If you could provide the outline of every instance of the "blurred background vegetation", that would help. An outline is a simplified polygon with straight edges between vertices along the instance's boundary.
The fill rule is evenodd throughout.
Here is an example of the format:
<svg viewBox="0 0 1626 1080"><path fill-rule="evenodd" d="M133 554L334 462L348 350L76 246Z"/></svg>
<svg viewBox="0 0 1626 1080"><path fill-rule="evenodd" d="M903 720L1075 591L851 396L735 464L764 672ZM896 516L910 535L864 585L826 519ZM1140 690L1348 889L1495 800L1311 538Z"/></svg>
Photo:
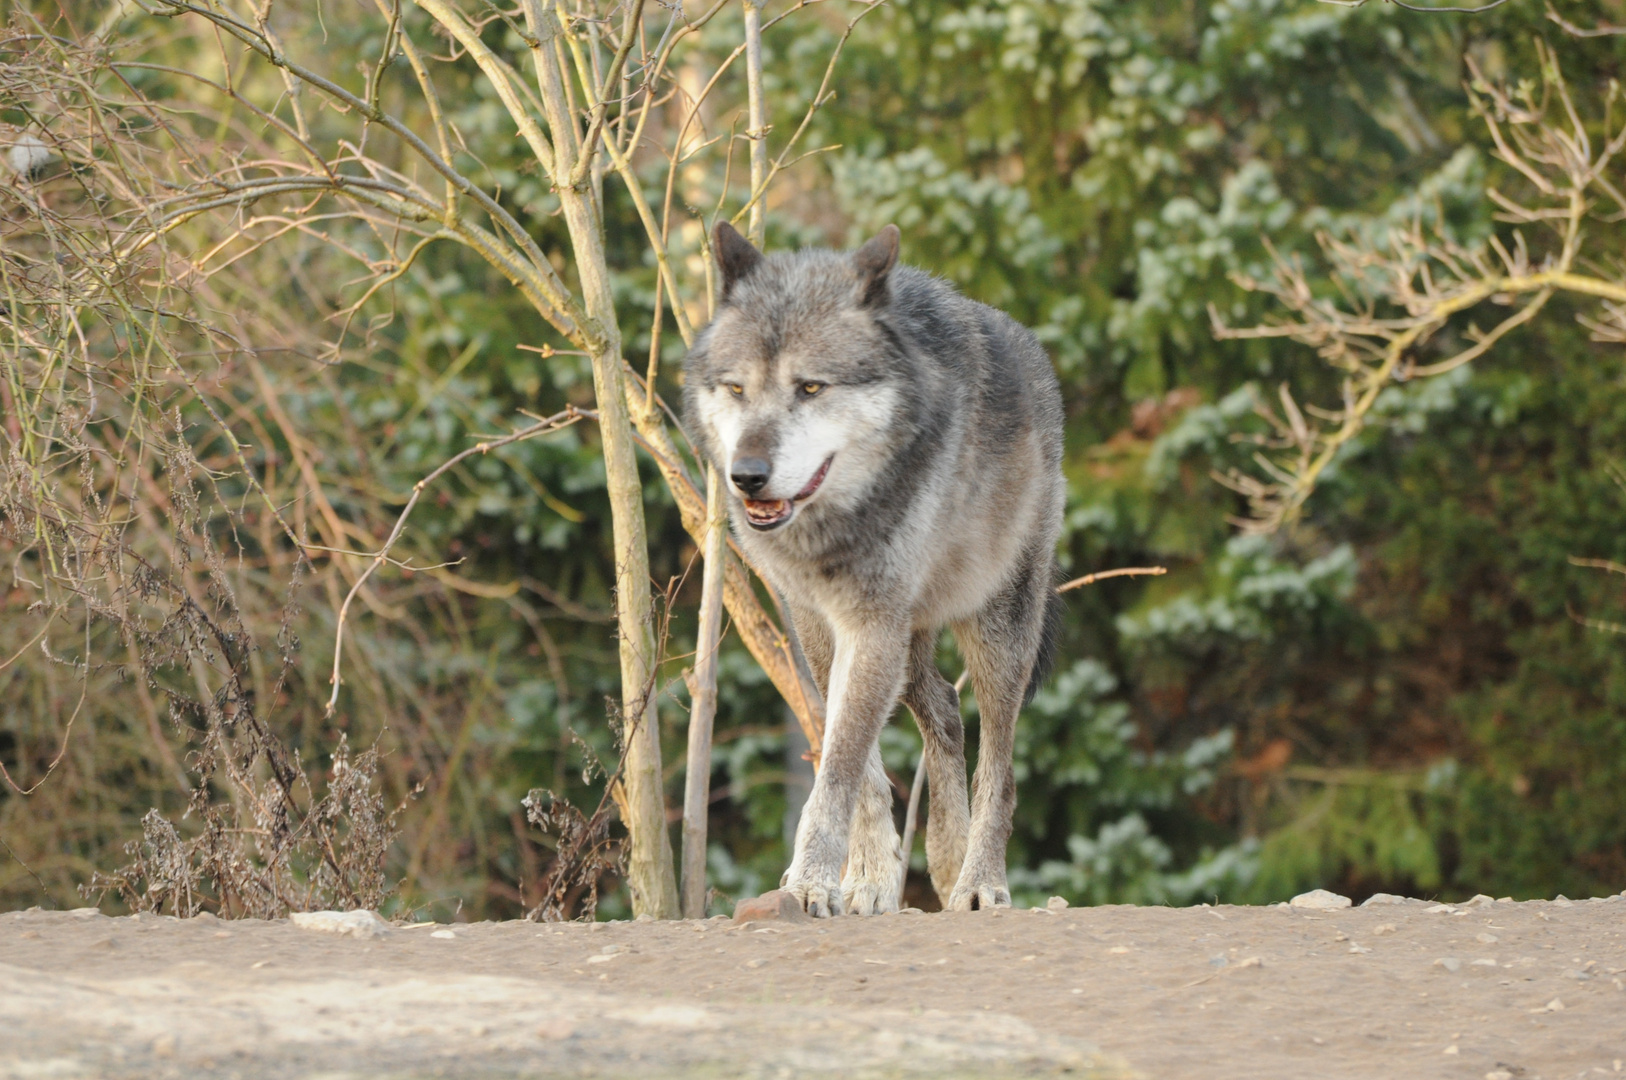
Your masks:
<svg viewBox="0 0 1626 1080"><path fill-rule="evenodd" d="M1247 502L1212 475L1250 461L1256 402L1284 383L1337 400L1338 377L1290 339L1216 340L1208 308L1235 327L1270 321L1274 300L1237 282L1271 276L1272 251L1321 267L1317 234L1353 235L1427 216L1469 244L1502 229L1486 187L1508 182L1465 90L1470 59L1490 81L1539 81L1545 42L1595 129L1607 129L1626 38L1569 34L1534 0L1468 16L1285 0L1148 4L1097 0L888 0L855 27L805 145L833 148L796 164L768 202L768 247L851 246L890 221L902 228L904 257L1034 327L1053 354L1067 403L1069 507L1061 557L1070 573L1160 563L1167 577L1112 580L1070 593L1058 673L1026 713L1018 737L1019 810L1009 858L1018 902L1058 894L1085 903L1265 902L1318 886L1350 894L1589 896L1626 887L1626 661L1618 580L1573 559L1626 560L1626 387L1619 348L1578 321L1593 305L1562 296L1471 366L1385 390L1372 423L1334 462L1299 522L1265 537L1238 531ZM593 404L586 358L522 350L561 342L504 280L462 248L430 246L328 351L349 274L323 238L293 231L242 260L237 278L173 283L179 299L230 315L237 343L177 354L190 379L159 380L172 454L151 464L144 531L174 567L217 563L253 636L251 698L305 769L320 777L341 745L377 748L381 806L401 809L384 864L395 910L477 919L528 911L553 841L527 821L520 799L539 786L592 806L615 750L604 699L619 695L604 468L589 424L471 459L426 495L393 555L425 570L381 569L348 631L349 669L339 710L323 713L343 567L273 559L270 518L249 495L248 471L319 543L374 549L418 478L518 414ZM0 760L17 784L0 790L0 906L78 906L76 888L123 864L150 808L194 828L187 766L208 723L171 706L188 673L138 665L117 624L41 605L31 525L17 502L0 506ZM720 673L710 855L716 909L775 884L809 772L783 701L732 636ZM483 178L549 251L563 234L550 194L470 63L442 101ZM176 67L203 64L213 44L200 29L105 3L33 4L40 26ZM770 28L763 43L771 124L793 129L855 4ZM296 3L278 9L284 42L358 86L386 28L373 8ZM687 698L677 677L694 642L698 572L674 590L661 716L673 821L680 805ZM606 217L627 352L640 369L650 353L655 274L622 209ZM666 489L645 460L652 575L661 588L695 561ZM884 733L884 758L906 794L920 746L903 714ZM1621 3L1569 3L1559 13L1579 28L1626 24ZM185 82L129 68L123 78L183 111ZM16 85L0 101L10 143L38 119ZM5 357L8 455L20 445L16 349ZM1604 217L1588 222L1590 251L1614 260L1626 230ZM668 321L659 349L669 400L684 350ZM114 315L86 332L110 355L133 346ZM907 899L935 908L918 849ZM719 55L739 40L734 16L707 27ZM174 505L177 482L214 498L202 511ZM628 910L612 875L600 915ZM245 471L209 407L247 448ZM8 186L57 182L25 176L13 154Z"/></svg>

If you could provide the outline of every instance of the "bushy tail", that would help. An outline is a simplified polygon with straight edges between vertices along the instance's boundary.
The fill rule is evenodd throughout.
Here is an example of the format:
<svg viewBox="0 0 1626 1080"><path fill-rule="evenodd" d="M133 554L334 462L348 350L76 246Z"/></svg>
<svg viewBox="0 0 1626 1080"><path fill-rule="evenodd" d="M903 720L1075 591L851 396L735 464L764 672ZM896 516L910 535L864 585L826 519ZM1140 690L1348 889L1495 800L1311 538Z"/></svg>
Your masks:
<svg viewBox="0 0 1626 1080"><path fill-rule="evenodd" d="M1024 706L1030 703L1040 687L1048 678L1052 672L1062 626L1063 610L1063 597L1053 589L1048 594L1043 615L1040 643L1024 698Z"/></svg>

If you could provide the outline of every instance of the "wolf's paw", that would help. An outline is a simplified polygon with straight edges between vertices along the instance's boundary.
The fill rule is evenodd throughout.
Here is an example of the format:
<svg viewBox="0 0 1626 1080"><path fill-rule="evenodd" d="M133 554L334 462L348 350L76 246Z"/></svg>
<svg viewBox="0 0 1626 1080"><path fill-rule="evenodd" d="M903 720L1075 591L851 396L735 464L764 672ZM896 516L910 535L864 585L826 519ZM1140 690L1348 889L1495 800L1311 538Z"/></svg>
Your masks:
<svg viewBox="0 0 1626 1080"><path fill-rule="evenodd" d="M899 909L904 868L896 836L868 838L874 842L867 844L856 844L850 849L847 867L841 888L844 910L849 914L868 915L895 913Z"/></svg>
<svg viewBox="0 0 1626 1080"><path fill-rule="evenodd" d="M950 911L986 910L998 907L1011 907L1011 899L1009 890L1003 881L970 882L962 881L955 887L947 906Z"/></svg>
<svg viewBox="0 0 1626 1080"><path fill-rule="evenodd" d="M817 881L809 879L791 880L788 871L781 887L792 894L810 916L817 918L829 918L842 913L842 895L839 881Z"/></svg>
<svg viewBox="0 0 1626 1080"><path fill-rule="evenodd" d="M901 892L901 868L897 872L885 874L878 880L866 877L856 878L850 873L842 884L842 897L845 911L850 914L873 915L896 913L899 909Z"/></svg>

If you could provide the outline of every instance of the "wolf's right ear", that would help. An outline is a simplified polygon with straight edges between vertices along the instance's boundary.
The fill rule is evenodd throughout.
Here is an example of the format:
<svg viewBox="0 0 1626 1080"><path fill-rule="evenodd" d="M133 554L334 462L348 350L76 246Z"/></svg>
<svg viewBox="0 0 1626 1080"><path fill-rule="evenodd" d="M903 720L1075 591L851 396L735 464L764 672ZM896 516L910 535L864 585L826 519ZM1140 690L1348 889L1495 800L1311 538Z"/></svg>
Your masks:
<svg viewBox="0 0 1626 1080"><path fill-rule="evenodd" d="M860 304L865 307L877 307L885 304L889 296L888 276L898 257L901 232L895 224L889 224L853 254L852 261L860 283Z"/></svg>
<svg viewBox="0 0 1626 1080"><path fill-rule="evenodd" d="M744 277L765 258L754 246L725 220L719 220L713 229L713 250L722 279L719 302L727 300L735 284Z"/></svg>

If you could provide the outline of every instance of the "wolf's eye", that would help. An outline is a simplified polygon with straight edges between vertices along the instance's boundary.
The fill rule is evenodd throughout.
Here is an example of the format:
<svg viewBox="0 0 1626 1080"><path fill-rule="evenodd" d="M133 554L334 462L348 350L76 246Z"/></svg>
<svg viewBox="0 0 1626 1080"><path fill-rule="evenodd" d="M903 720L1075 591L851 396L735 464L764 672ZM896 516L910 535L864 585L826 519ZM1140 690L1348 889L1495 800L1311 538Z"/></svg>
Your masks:
<svg viewBox="0 0 1626 1080"><path fill-rule="evenodd" d="M726 388L735 396L739 397L743 395L744 389L743 385L732 383L725 383Z"/></svg>
<svg viewBox="0 0 1626 1080"><path fill-rule="evenodd" d="M810 398L816 395L824 389L826 384L811 381L801 384L800 389L802 396Z"/></svg>

